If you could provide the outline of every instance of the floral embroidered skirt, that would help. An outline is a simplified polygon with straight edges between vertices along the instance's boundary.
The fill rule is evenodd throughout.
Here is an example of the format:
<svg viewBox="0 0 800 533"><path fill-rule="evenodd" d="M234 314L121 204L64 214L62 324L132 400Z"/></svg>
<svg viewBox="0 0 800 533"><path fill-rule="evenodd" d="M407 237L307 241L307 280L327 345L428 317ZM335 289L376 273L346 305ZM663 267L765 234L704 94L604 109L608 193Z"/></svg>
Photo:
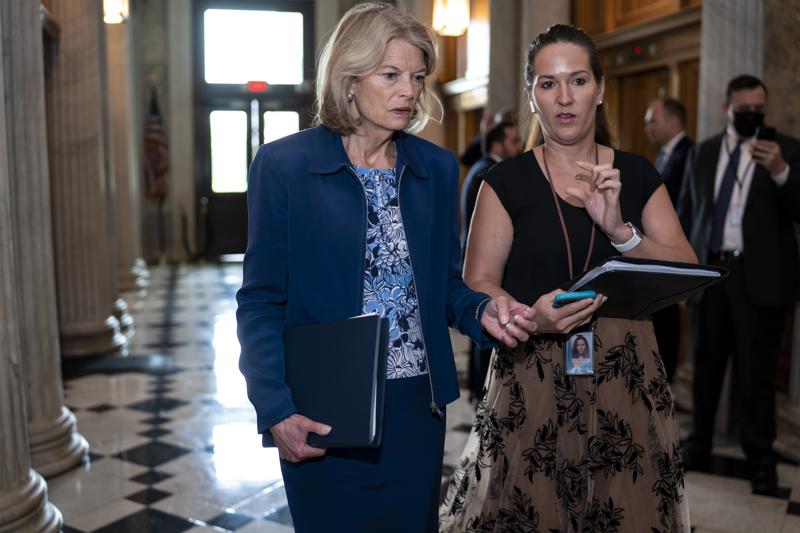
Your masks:
<svg viewBox="0 0 800 533"><path fill-rule="evenodd" d="M562 338L538 336L514 349L503 348L493 354L484 397L478 408L476 420L440 511L441 532L689 532L689 513L672 395L658 351L651 322L600 318L594 333L595 376L567 376L564 372L564 343Z"/></svg>

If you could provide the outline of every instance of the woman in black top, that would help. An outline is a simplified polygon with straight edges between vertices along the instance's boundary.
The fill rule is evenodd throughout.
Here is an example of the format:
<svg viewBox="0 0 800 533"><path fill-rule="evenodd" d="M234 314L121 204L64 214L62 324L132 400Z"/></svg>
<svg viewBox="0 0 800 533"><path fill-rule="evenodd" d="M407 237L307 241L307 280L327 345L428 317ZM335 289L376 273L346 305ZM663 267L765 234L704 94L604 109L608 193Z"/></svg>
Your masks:
<svg viewBox="0 0 800 533"><path fill-rule="evenodd" d="M552 300L566 281L614 255L691 262L697 260L683 233L659 174L643 157L611 149L602 105L604 80L594 44L583 31L571 26L554 25L531 42L526 69L527 90L538 121L533 150L494 166L480 192L467 249L465 280L473 289L529 304L535 302L537 329L530 341L516 348L496 351L476 422L440 513L442 531L689 531L689 524L673 402L650 322L593 317L604 301L603 295L554 308ZM594 376L568 375L564 350L578 335L593 339Z"/></svg>

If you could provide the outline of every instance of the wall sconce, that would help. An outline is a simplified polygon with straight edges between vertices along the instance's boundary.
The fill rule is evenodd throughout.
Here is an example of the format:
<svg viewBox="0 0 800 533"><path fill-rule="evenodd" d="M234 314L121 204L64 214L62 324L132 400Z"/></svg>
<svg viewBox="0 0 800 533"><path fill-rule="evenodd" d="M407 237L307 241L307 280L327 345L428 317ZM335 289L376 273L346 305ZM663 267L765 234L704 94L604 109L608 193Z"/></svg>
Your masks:
<svg viewBox="0 0 800 533"><path fill-rule="evenodd" d="M124 22L129 16L129 7L128 0L103 0L104 22L108 24L119 24Z"/></svg>
<svg viewBox="0 0 800 533"><path fill-rule="evenodd" d="M434 0L433 15L432 25L435 31L441 35L446 36L459 36L466 33L470 20L470 0Z"/></svg>

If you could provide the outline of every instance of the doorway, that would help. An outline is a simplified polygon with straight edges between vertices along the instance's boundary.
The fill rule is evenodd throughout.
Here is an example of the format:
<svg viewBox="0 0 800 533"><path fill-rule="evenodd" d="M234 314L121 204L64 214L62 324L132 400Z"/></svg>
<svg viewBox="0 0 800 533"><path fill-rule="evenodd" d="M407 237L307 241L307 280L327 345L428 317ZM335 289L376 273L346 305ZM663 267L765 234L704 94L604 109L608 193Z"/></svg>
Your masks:
<svg viewBox="0 0 800 533"><path fill-rule="evenodd" d="M615 120L618 127L620 149L643 155L651 161L654 161L659 149L651 144L643 132L645 111L653 99L666 97L669 86L669 70L667 66L619 77L616 85L619 91L617 99L619 109Z"/></svg>
<svg viewBox="0 0 800 533"><path fill-rule="evenodd" d="M198 216L198 255L207 258L244 253L247 241L247 171L259 146L309 126L312 118L313 92L313 2L300 0L285 1L261 0L200 0L195 7L195 80L196 201Z"/></svg>

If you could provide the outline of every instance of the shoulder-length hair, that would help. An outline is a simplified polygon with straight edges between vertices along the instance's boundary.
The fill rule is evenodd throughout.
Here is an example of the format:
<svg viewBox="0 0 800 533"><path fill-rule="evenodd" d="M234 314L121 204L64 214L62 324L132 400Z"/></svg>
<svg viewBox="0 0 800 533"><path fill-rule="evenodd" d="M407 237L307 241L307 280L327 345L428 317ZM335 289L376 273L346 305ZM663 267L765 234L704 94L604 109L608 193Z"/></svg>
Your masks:
<svg viewBox="0 0 800 533"><path fill-rule="evenodd" d="M318 63L316 85L316 109L315 124L321 123L330 129L345 135L355 133L361 121L350 112L347 95L354 80L380 67L389 42L394 39L401 39L422 50L426 77L435 70L437 58L436 38L432 31L403 9L384 3L362 3L348 10L339 22L321 51ZM413 132L421 130L427 123L436 108L441 118L442 106L435 94L428 89L427 84L423 84L423 88L417 101L407 130Z"/></svg>

